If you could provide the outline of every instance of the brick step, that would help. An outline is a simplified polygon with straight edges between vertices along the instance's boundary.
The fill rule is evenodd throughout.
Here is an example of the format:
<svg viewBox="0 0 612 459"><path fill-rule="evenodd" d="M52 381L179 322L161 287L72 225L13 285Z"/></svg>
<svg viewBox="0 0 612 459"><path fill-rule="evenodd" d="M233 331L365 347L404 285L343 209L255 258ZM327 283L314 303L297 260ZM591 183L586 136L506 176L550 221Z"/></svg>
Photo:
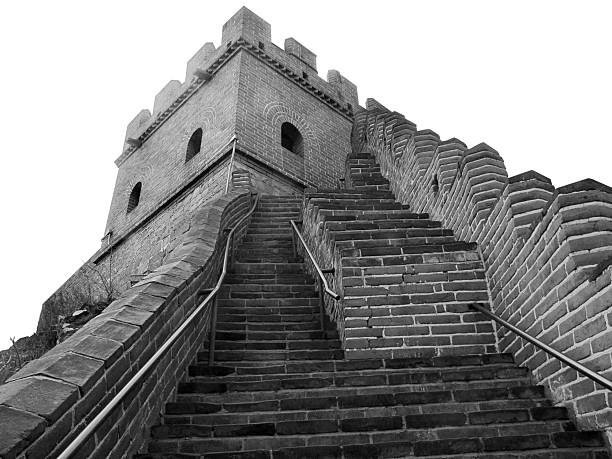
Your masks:
<svg viewBox="0 0 612 459"><path fill-rule="evenodd" d="M364 152L360 153L351 152L347 157L347 161L365 159L369 159L373 160L375 159L373 155L372 154L367 152L363 153Z"/></svg>
<svg viewBox="0 0 612 459"><path fill-rule="evenodd" d="M366 219L337 221L331 220L326 220L324 224L324 229L331 232L343 231L376 230L382 230L416 228L437 228L441 227L441 222L423 218L405 218L401 219Z"/></svg>
<svg viewBox="0 0 612 459"><path fill-rule="evenodd" d="M311 192L306 194L306 199L348 199L396 199L393 193L389 191L373 191L369 192L365 191L360 191L352 189L323 189Z"/></svg>
<svg viewBox="0 0 612 459"><path fill-rule="evenodd" d="M274 350L263 351L261 350L215 350L215 360L219 362L248 361L278 361L301 360L318 360L341 359L344 357L344 352L339 349L309 350L292 350L288 351ZM198 353L198 360L206 360L208 357L208 352Z"/></svg>
<svg viewBox="0 0 612 459"><path fill-rule="evenodd" d="M282 220L283 218L292 217L299 218L301 213L301 209L297 208L295 210L279 211L272 209L269 210L265 209L258 209L252 213L252 218L260 218L269 217L274 220Z"/></svg>
<svg viewBox="0 0 612 459"><path fill-rule="evenodd" d="M303 273L304 268L302 263L243 263L237 262L232 265L231 271L233 274L244 273L256 273L267 274L271 273L288 274L296 274Z"/></svg>
<svg viewBox="0 0 612 459"><path fill-rule="evenodd" d="M338 338L338 334L336 330L328 330L324 332L320 330L314 331L218 331L216 336L218 340L227 340L242 341L246 340L252 342L257 341L282 340L286 341L310 339L314 340L325 339L333 340Z"/></svg>
<svg viewBox="0 0 612 459"><path fill-rule="evenodd" d="M276 436L363 432L391 430L401 430L405 436L410 432L417 438L418 430L444 428L444 435L448 438L462 438L476 433L474 427L480 426L485 432L478 432L480 437L489 438L499 436L499 430L491 427L513 424L515 431L520 430L531 435L566 432L567 417L545 419L545 411L551 408L534 408L518 410L479 411L464 413L443 412L419 415L404 414L404 410L398 409L396 414L384 412L389 410L383 410L376 416L374 410L365 410L366 418L354 417L355 412L331 411L316 412L321 416L314 419L306 417L307 413L295 413L279 414L278 418L273 417L275 413L264 413L248 416L241 414L198 416L197 422L189 423L175 423L157 426L152 429L152 437L158 439L187 437L212 438L259 436ZM294 414L303 414L303 419ZM179 408L170 404L168 408ZM268 443L269 447L274 448L272 443ZM373 413L367 417L368 411Z"/></svg>
<svg viewBox="0 0 612 459"><path fill-rule="evenodd" d="M301 306L318 306L319 302L319 298L272 298L256 299L218 298L218 306L226 306L241 307L246 306L257 307L261 306L266 307L278 307Z"/></svg>
<svg viewBox="0 0 612 459"><path fill-rule="evenodd" d="M216 349L221 350L284 350L288 351L299 350L318 350L341 349L341 343L337 340L324 339L316 340L284 340L266 341L262 340L254 342L248 341L222 340L216 339Z"/></svg>
<svg viewBox="0 0 612 459"><path fill-rule="evenodd" d="M309 200L309 204L319 206L322 204L332 203L333 204L342 205L349 204L347 205L357 204L366 206L373 205L396 204L396 201L392 198L368 199L364 199L360 197L355 199L350 199L339 196L335 196L331 198L312 198Z"/></svg>
<svg viewBox="0 0 612 459"><path fill-rule="evenodd" d="M551 407L551 403L545 398L543 389L539 386L517 386L475 390L457 389L441 390L428 392L408 391L381 392L379 387L368 387L359 389L349 388L344 392L338 391L322 396L311 390L304 394L285 392L282 398L274 398L255 401L235 401L229 393L226 401L217 397L213 403L199 392L200 387L195 381L180 387L173 413L168 414L190 413L207 414L225 412L229 413L274 412L280 417L282 411L287 411L374 408L403 406L411 408L405 414L418 414L446 412L462 413L475 411L512 410L524 410L537 407L544 411L539 417L546 415L550 419L567 419L565 408ZM345 416L353 414L345 411ZM324 413L318 412L318 418ZM205 385L204 390L210 389ZM562 410L561 414L556 412Z"/></svg>
<svg viewBox="0 0 612 459"><path fill-rule="evenodd" d="M480 257L477 251L473 250L453 250L455 251L441 252L409 253L402 255L377 255L347 256L342 258L342 267L392 266L401 265L438 264L473 262L480 263L479 268L482 268ZM401 250L409 252L411 248L407 247ZM368 249L358 249L362 251Z"/></svg>
<svg viewBox="0 0 612 459"><path fill-rule="evenodd" d="M288 314L314 314L319 312L319 306L298 306L276 307L265 307L261 306L253 307L248 305L236 307L237 306L230 306L225 305L221 306L218 306L219 313L228 314L264 315L270 315L272 316Z"/></svg>
<svg viewBox="0 0 612 459"><path fill-rule="evenodd" d="M248 323L244 322L231 322L217 321L217 330L222 331L301 331L318 331L320 328L320 322L317 320L308 322L281 323L271 322L265 322L261 323L253 322Z"/></svg>
<svg viewBox="0 0 612 459"><path fill-rule="evenodd" d="M226 309L219 308L218 317L217 321L224 322L232 322L263 323L275 323L287 324L299 322L310 322L318 319L319 314L317 313L301 314L295 313L272 315L274 314L253 314L233 313L228 313Z"/></svg>
<svg viewBox="0 0 612 459"><path fill-rule="evenodd" d="M445 230L436 229L431 230L422 230L428 232L424 235L400 238L386 239L360 239L341 241L335 242L335 247L340 251L347 249L376 248L397 247L401 248L406 247L412 247L416 245L441 244L453 243L457 242L451 232L442 232Z"/></svg>
<svg viewBox="0 0 612 459"><path fill-rule="evenodd" d="M266 256L262 256L254 253L252 257L245 254L243 255L237 255L235 259L237 262L248 263L253 263L260 262L271 263L294 262L303 262L303 257L288 257L281 254L276 255L272 254Z"/></svg>
<svg viewBox="0 0 612 459"><path fill-rule="evenodd" d="M196 364L189 367L190 381L179 388L178 401L210 405L232 403L256 403L274 400L299 399L306 405L308 399L317 399L311 403L320 403L324 400L351 397L355 400L361 398L364 402L354 402L367 404L370 396L379 405L383 397L394 394L394 400L401 400L406 406L410 400L413 404L430 406L417 406L413 412L434 412L446 403L454 409L461 407L500 409L506 406L508 401L516 398L517 388L524 387L526 392L530 393L531 382L526 377L483 380L396 384L391 387L384 385L364 384L366 376L346 376L344 385L330 385L325 379L312 377L307 374L300 378L279 380L234 382L221 379L214 383L210 382L211 368L204 364ZM511 390L507 395L510 399L501 398L497 400L479 400L480 394L488 397L492 393L501 394L507 390ZM447 402L436 402L437 397L446 397L449 391L466 399ZM523 405L531 407L539 404L538 397L526 396L520 398L530 401ZM271 368L284 362L289 367L293 361L273 361L268 363ZM239 367L234 370L240 374L248 371L249 367ZM223 362L222 365L252 363L257 362ZM521 401L514 401L514 406L521 405ZM542 400L541 405L546 407L548 402ZM210 409L201 404L202 410Z"/></svg>
<svg viewBox="0 0 612 459"><path fill-rule="evenodd" d="M410 238L409 234L416 229L434 229L439 228L441 222L437 222L429 220L414 220L413 227L401 229L357 230L344 230L330 231L329 234L330 239L335 241L356 240L364 240L368 239L383 240L389 239Z"/></svg>
<svg viewBox="0 0 612 459"><path fill-rule="evenodd" d="M443 262L414 264L382 265L382 261L376 264L372 263L370 266L360 267L342 267L342 277L396 274L405 274L409 276L418 276L419 274L426 273L430 275L449 272L454 274L474 271L483 272L483 263L479 259L478 261L452 262Z"/></svg>
<svg viewBox="0 0 612 459"><path fill-rule="evenodd" d="M425 213L416 213L404 210L386 212L374 211L366 211L358 212L349 210L347 211L333 211L322 209L320 209L318 214L321 220L326 221L360 221L364 220L367 221L398 220L408 219L412 220L417 219L429 219L429 214Z"/></svg>
<svg viewBox="0 0 612 459"><path fill-rule="evenodd" d="M246 283L242 284L223 284L220 290L220 294L222 295L226 292L268 292L307 293L313 296L317 295L313 284L297 284L291 283L279 284L269 283L265 284L255 283Z"/></svg>
<svg viewBox="0 0 612 459"><path fill-rule="evenodd" d="M301 284L306 285L311 284L315 281L310 276L304 275L292 275L256 274L245 274L247 273L234 274L228 273L224 281L224 285L249 284L273 284L277 285L290 284Z"/></svg>
<svg viewBox="0 0 612 459"><path fill-rule="evenodd" d="M258 216L254 215L252 216L250 224L269 223L288 224L290 220L299 220L301 217L301 215L292 215L281 217L275 216L275 213L270 215L266 215Z"/></svg>
<svg viewBox="0 0 612 459"><path fill-rule="evenodd" d="M332 201L325 203L321 202L314 205L317 209L336 210L368 211L395 210L409 210L411 206L397 203L397 202L382 203L377 205L375 204L364 204L359 202L352 204L341 204L337 203Z"/></svg>
<svg viewBox="0 0 612 459"><path fill-rule="evenodd" d="M317 371L315 375L308 373L248 375L240 376L212 377L200 383L198 392L221 393L236 391L266 392L287 390L343 388L372 386L385 387L389 394L397 389L392 386L415 389L415 385L425 385L474 382L478 381L486 386L492 381L524 379L528 381L529 371L525 368L500 364L481 367L422 369L388 369L336 372ZM271 367L278 367L275 363L279 360L300 360L283 357L288 353L268 351L269 359L257 358L241 361L239 365L248 362L258 361L272 363ZM325 360L318 357L327 354L339 354L339 351L289 351L295 356L302 354L308 357L301 360ZM217 365L223 366L222 362L234 362L234 357L239 354L257 354L257 352L231 351L224 351L223 354L227 354L232 358L227 360L219 359ZM295 370L313 365L296 362ZM207 359L207 352L198 356L203 360ZM329 362L321 362L323 367ZM207 364L194 364L193 367Z"/></svg>
<svg viewBox="0 0 612 459"><path fill-rule="evenodd" d="M509 457L551 458L558 457L566 459L570 457L604 458L599 451L605 451L601 434L597 432L547 432L528 434L531 424L526 424L523 429L517 429L520 435L512 436L514 426L510 425L487 429L484 436L476 428L450 429L449 438L435 430L427 433L420 429L397 429L400 419L383 423L378 419L345 421L341 424L347 432L338 434L332 422L321 422L312 433L281 436L271 436L272 427L266 424L245 427L256 436L252 429L260 429L259 437L244 437L239 429L229 425L226 431L220 430L214 433L221 438L210 438L160 439L152 441L148 448L151 453L173 451L203 454L205 458L263 458L284 459L307 458L340 458L349 459L413 457L430 457L441 454L445 457L457 457L448 455L449 451L458 454L468 454L472 457L478 453L504 452ZM579 448L593 448L593 455L570 455ZM299 432L301 423L284 424L281 429L293 429ZM355 434L368 427L372 430L380 430L362 435ZM553 448L555 456L548 454L547 448ZM530 456L519 456L528 451L534 451ZM218 455L213 452L232 452ZM515 451L520 455L515 457ZM336 422L336 429L340 428Z"/></svg>
<svg viewBox="0 0 612 459"><path fill-rule="evenodd" d="M291 233L287 232L281 233L274 233L252 234L248 234L244 236L244 242L248 242L271 241L291 241Z"/></svg>
<svg viewBox="0 0 612 459"><path fill-rule="evenodd" d="M479 419L479 424L486 424L510 422L513 418L525 421L558 420L568 422L566 408L552 407L547 398L531 396L523 398L481 399L472 396L469 390L426 392L399 392L388 394L378 392L351 394L339 394L323 397L304 397L297 394L277 399L254 401L234 401L229 393L225 401L218 398L215 402L198 401L208 396L197 392L180 392L175 402L167 407L166 415L176 417L168 419L169 423L180 422L179 416L194 415L203 415L189 421L200 424L211 423L232 424L258 422L271 422L287 420L330 419L362 417L400 414L430 416L429 422L423 420L422 424L433 428L439 420L438 413L461 414L468 414L467 421ZM517 393L529 391L518 386L512 390ZM197 389L197 384L183 388L186 390ZM461 397L457 400L451 399L455 396ZM513 396L512 391L506 395Z"/></svg>
<svg viewBox="0 0 612 459"><path fill-rule="evenodd" d="M456 356L391 359L345 360L322 362L295 362L285 365L274 364L272 369L268 368L263 373L287 374L298 373L333 372L384 370L401 370L411 368L440 368L487 367L491 365L514 367L514 362L510 354L489 353L491 354L477 354L466 356ZM262 368L266 368L264 364L257 364ZM270 340L279 338L266 338ZM261 374L255 372L251 374ZM257 371L256 367L253 371Z"/></svg>
<svg viewBox="0 0 612 459"><path fill-rule="evenodd" d="M351 170L350 174L351 182L353 186L363 185L382 184L389 184L388 180L382 176L381 172L376 172L372 173L366 172L360 169L361 170Z"/></svg>

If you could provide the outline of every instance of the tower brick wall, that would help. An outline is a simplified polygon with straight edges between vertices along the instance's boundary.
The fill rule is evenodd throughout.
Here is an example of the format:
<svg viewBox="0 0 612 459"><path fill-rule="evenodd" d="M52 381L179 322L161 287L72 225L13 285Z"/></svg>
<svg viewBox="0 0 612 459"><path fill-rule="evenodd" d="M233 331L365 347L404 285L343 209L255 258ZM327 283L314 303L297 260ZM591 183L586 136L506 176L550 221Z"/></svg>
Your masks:
<svg viewBox="0 0 612 459"><path fill-rule="evenodd" d="M344 160L350 149L350 135L357 94L356 86L335 70L329 83L316 74L316 56L294 38L287 40L285 51L272 43L270 24L243 7L223 27L221 46L206 43L187 63L185 83L173 79L155 95L153 111L142 110L128 125L122 154L117 159L118 172L101 249L44 303L38 330L48 330L57 320L57 315L69 313L82 305L82 297L93 303L108 295L108 284L112 285L115 294L123 292L133 280L158 267L190 226L194 210L225 192L234 138L238 140L233 167L240 167L252 174L253 187L266 193L279 194L301 193L308 186L333 186L341 176ZM294 125L303 137L303 153L297 154L281 147L281 126L285 121ZM191 136L198 129L202 130L201 150L187 162L186 153ZM128 213L131 192L138 183L142 185L138 205ZM96 283L101 274L111 279Z"/></svg>

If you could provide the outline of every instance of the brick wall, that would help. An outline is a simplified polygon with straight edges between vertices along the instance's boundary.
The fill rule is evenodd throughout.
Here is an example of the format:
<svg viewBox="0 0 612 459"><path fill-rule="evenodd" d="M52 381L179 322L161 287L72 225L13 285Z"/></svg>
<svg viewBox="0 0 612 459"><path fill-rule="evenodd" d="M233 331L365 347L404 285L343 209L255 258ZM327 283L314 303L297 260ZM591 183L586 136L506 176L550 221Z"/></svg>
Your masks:
<svg viewBox="0 0 612 459"><path fill-rule="evenodd" d="M545 176L532 171L508 178L502 157L485 143L469 149L458 139L441 141L433 131L416 129L416 125L397 113L388 111L374 101L369 101L367 110L356 115L353 137L354 148L365 148L375 154L398 199L411 205L412 210L426 212L454 231L459 239L478 242L484 260L494 312L527 332L609 378L612 374L611 350L612 346L612 269L609 264L612 253L612 188L588 179L556 190ZM609 429L612 425L612 397L609 393L502 328L497 330L500 351L512 352L518 363L529 367L537 381L547 387L555 401L573 409L580 429Z"/></svg>
<svg viewBox="0 0 612 459"><path fill-rule="evenodd" d="M293 81L281 75L267 64L248 53L244 52L240 55L241 65L236 125L236 130L241 146L252 152L259 159L266 162L290 177L309 186L333 186L341 175L345 157L350 152L350 139L351 121L308 93ZM304 154L299 155L283 148L281 144L281 125L286 121L297 127L304 139Z"/></svg>
<svg viewBox="0 0 612 459"><path fill-rule="evenodd" d="M112 238L112 248L103 245L104 254L97 253L75 273L43 304L37 329L41 331L50 329L56 322L59 314L68 315L85 303L93 303L104 300L109 294L112 287L112 296L116 296L130 287L132 280L162 265L172 251L180 242L193 225L196 210L225 192L229 156L227 151L224 160L215 164L204 172L196 184L177 197L162 210L157 212L144 224L138 227L119 244Z"/></svg>
<svg viewBox="0 0 612 459"><path fill-rule="evenodd" d="M163 265L125 292L100 315L93 319L75 334L40 358L29 363L0 387L0 456L9 458L24 454L28 457L56 457L161 346L197 305L202 298L198 293L201 288L214 285L218 278L225 241L223 229L233 226L251 207L250 193L228 193L198 211L191 227ZM79 450L79 457L118 457L136 452L142 445L149 427L155 423L165 403L173 398L177 383L183 379L190 361L203 344L208 331L208 309L206 309L173 345ZM236 231L236 246L246 231L247 221Z"/></svg>

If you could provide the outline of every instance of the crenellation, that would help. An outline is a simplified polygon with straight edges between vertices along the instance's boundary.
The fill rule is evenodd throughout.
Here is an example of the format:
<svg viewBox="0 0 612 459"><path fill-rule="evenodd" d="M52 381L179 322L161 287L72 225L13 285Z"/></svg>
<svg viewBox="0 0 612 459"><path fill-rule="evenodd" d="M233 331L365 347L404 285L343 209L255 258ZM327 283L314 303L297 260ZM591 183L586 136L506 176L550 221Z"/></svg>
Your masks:
<svg viewBox="0 0 612 459"><path fill-rule="evenodd" d="M194 76L199 78L205 70L214 60L216 50L215 45L211 42L207 42L200 48L188 62L186 66L186 71L185 82L186 84L190 82Z"/></svg>
<svg viewBox="0 0 612 459"><path fill-rule="evenodd" d="M259 42L264 45L271 42L271 25L244 6L239 11L232 16L222 27L221 47L227 46L229 42L234 42L242 38L258 46Z"/></svg>
<svg viewBox="0 0 612 459"><path fill-rule="evenodd" d="M124 150L133 146L127 141L137 141L142 134L151 122L152 118L151 112L147 108L140 111L128 125L126 129L126 133L124 143Z"/></svg>
<svg viewBox="0 0 612 459"><path fill-rule="evenodd" d="M171 80L159 91L155 97L154 101L153 112L152 116L155 118L162 112L166 110L177 98L182 91L182 83L177 80Z"/></svg>
<svg viewBox="0 0 612 459"><path fill-rule="evenodd" d="M312 70L317 74L316 55L303 45L293 38L287 38L284 43L284 51L296 57L305 64Z"/></svg>

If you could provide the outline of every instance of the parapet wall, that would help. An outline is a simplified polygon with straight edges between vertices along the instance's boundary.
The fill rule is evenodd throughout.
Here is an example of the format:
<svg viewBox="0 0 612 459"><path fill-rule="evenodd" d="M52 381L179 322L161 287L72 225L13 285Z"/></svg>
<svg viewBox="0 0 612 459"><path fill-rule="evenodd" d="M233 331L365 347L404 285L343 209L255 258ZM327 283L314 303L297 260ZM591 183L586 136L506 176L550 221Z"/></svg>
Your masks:
<svg viewBox="0 0 612 459"><path fill-rule="evenodd" d="M612 188L589 179L556 189L545 176L532 171L509 178L501 156L485 143L468 149L464 143L456 139L441 141L435 131L419 130L399 113L389 111L375 101L369 100L366 109L356 115L352 138L355 151L365 149L374 153L398 200L411 206L415 212L426 212L454 231L458 239L478 242L485 265L494 312L523 330L609 378L612 373L612 257ZM572 408L580 429L609 429L612 425L612 395L528 343L499 327L497 333L500 352L512 352L518 363L529 367L538 383L545 384L555 401Z"/></svg>
<svg viewBox="0 0 612 459"><path fill-rule="evenodd" d="M215 284L218 280L226 239L225 228L232 227L251 207L251 192L233 192L216 199L198 212L189 231L183 236L164 264L122 294L119 298L72 336L37 360L30 362L0 387L0 457L11 458L23 455L27 457L56 457L91 421L143 366L202 300L201 289ZM202 347L209 329L209 310L205 310L191 325L142 380L79 449L79 456L100 458L130 456L138 451L166 402L173 399L178 383L184 379L190 361ZM246 220L235 233L234 249L240 242L248 224Z"/></svg>

